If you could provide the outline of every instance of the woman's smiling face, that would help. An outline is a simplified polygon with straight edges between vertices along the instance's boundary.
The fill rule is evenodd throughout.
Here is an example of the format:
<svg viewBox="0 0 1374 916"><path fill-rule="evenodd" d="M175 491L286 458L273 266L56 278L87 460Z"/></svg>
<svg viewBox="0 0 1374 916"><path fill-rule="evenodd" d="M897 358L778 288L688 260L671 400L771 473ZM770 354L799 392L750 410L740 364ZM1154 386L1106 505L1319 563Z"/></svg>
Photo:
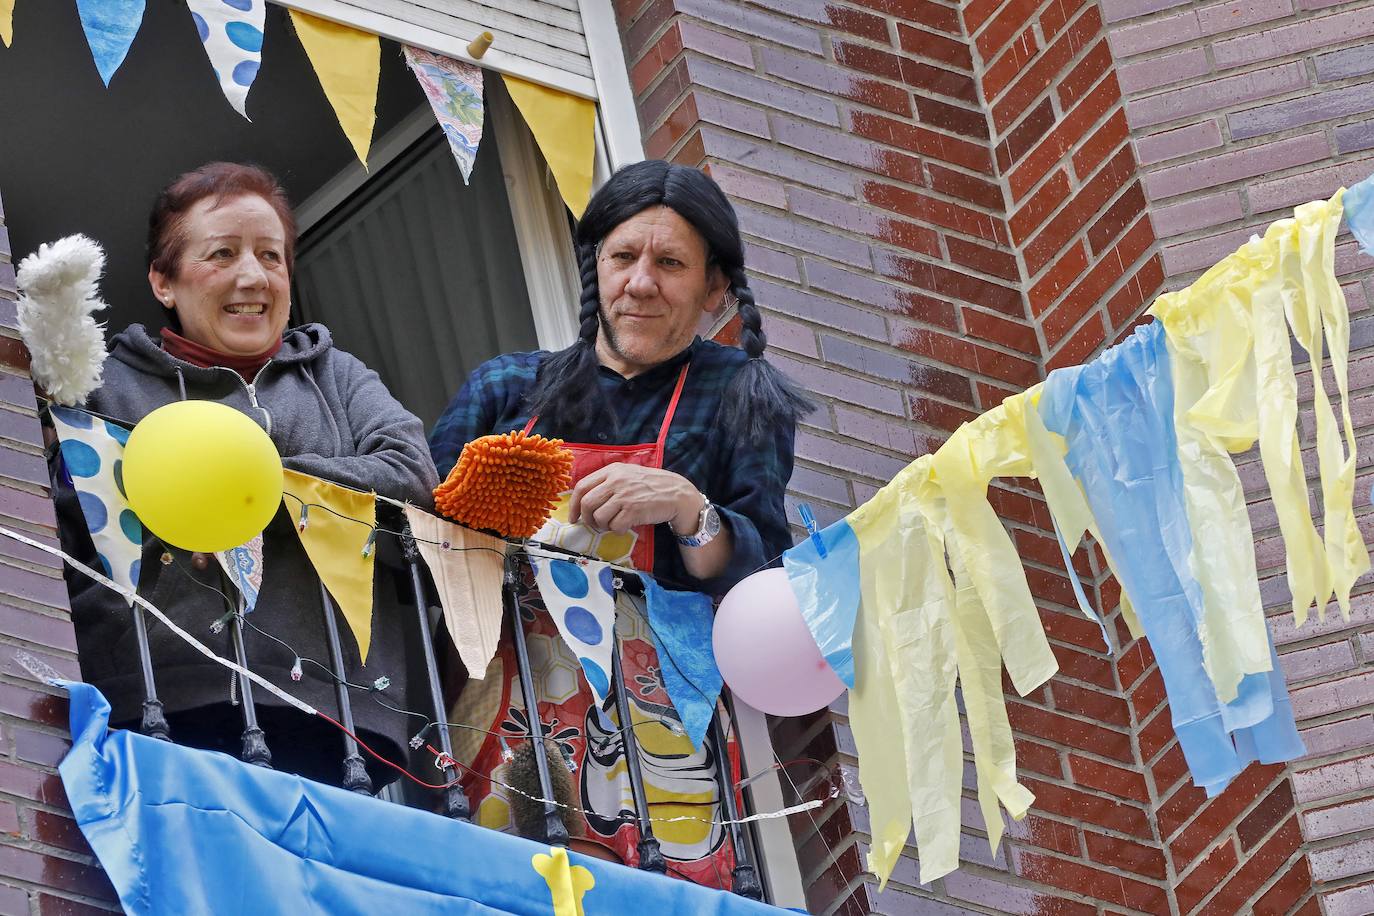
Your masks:
<svg viewBox="0 0 1374 916"><path fill-rule="evenodd" d="M290 277L286 262L286 234L280 218L267 201L253 193L220 200L211 195L197 202L186 213L179 228L186 243L173 277L151 269L148 277L157 298L178 315L184 337L203 346L234 356L251 356L265 352L280 338L288 322L290 303Z"/></svg>

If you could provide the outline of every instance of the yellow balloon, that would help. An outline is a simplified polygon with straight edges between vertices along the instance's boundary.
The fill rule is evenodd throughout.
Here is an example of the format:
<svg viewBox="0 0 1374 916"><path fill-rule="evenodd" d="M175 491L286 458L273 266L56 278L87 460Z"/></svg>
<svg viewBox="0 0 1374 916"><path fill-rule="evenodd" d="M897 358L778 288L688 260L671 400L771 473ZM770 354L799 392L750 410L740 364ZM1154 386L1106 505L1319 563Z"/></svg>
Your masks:
<svg viewBox="0 0 1374 916"><path fill-rule="evenodd" d="M271 520L282 500L283 474L280 456L266 432L246 415L217 401L189 400L172 403L147 414L132 430L123 456L123 484L130 507L148 529L165 542L190 551L214 552L242 545L261 532Z"/></svg>

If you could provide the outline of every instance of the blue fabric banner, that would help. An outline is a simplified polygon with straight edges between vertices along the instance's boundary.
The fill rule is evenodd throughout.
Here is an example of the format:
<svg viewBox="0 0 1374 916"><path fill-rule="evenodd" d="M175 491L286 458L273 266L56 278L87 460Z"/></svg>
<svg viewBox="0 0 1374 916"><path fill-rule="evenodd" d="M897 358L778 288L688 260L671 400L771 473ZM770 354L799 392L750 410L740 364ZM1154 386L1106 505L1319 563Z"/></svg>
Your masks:
<svg viewBox="0 0 1374 916"><path fill-rule="evenodd" d="M712 639L714 609L710 597L700 593L664 590L648 575L641 575L645 593L647 617L665 688L695 749L700 749L724 682L714 657Z"/></svg>
<svg viewBox="0 0 1374 916"><path fill-rule="evenodd" d="M130 913L252 913L256 916L419 914L552 914L556 916L632 912L742 916L786 912L728 893L555 849L534 842L240 762L225 755L186 748L125 731L108 731L109 704L97 689L82 683L67 683L73 746L59 768L77 821Z"/></svg>
<svg viewBox="0 0 1374 916"><path fill-rule="evenodd" d="M145 0L77 0L79 16L100 76L107 87L115 73L123 62L141 25L145 9Z"/></svg>
<svg viewBox="0 0 1374 916"><path fill-rule="evenodd" d="M1374 176L1370 176L1352 187L1345 194L1343 200L1344 214L1348 225L1365 254L1374 255Z"/></svg>

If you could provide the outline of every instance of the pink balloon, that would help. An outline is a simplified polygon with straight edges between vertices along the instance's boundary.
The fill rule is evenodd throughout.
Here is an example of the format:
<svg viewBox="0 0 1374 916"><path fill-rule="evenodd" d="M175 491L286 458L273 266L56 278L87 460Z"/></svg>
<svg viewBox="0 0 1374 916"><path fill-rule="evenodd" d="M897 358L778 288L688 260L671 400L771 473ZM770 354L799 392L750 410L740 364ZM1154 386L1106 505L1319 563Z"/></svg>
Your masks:
<svg viewBox="0 0 1374 916"><path fill-rule="evenodd" d="M713 632L713 648L722 677L736 696L760 711L781 716L800 716L825 707L847 688L823 657L803 617L784 569L769 569L754 574L738 583L723 599L716 614Z"/></svg>

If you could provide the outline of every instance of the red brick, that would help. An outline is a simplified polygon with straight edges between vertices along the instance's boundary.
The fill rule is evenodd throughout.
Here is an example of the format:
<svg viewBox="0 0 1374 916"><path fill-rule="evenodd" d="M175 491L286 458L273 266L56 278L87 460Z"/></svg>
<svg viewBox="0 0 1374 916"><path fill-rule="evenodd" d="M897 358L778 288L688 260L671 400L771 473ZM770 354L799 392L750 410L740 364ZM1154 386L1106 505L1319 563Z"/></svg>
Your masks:
<svg viewBox="0 0 1374 916"><path fill-rule="evenodd" d="M921 123L957 134L982 140L988 139L988 125L985 117L982 113L936 99L922 96L918 92L915 103L916 119Z"/></svg>
<svg viewBox="0 0 1374 916"><path fill-rule="evenodd" d="M1054 125L1056 116L1051 98L1045 98L1025 117L1014 127L996 147L995 155L998 166L1003 172L1008 171L1048 133Z"/></svg>
<svg viewBox="0 0 1374 916"><path fill-rule="evenodd" d="M1051 347L1058 345L1066 336L1097 304L1092 300L1076 297L1070 297L1065 299L1055 308L1045 315L1041 323L1047 344ZM1069 252L1081 251L1081 247L1076 241ZM1071 254L1070 267L1078 256Z"/></svg>
<svg viewBox="0 0 1374 916"><path fill-rule="evenodd" d="M869 180L863 184L864 199L877 206L924 222L928 222L996 243L1006 243L1005 224L1002 220L965 207L904 188Z"/></svg>
<svg viewBox="0 0 1374 916"><path fill-rule="evenodd" d="M1073 153L1072 160L1074 174L1080 181L1086 179L1101 163L1114 154L1128 139L1129 129L1124 109L1118 109Z"/></svg>
<svg viewBox="0 0 1374 916"><path fill-rule="evenodd" d="M1096 899L1101 899L1146 912L1168 912L1168 900L1164 890L1157 886L1125 877L1120 874L1100 870L1069 860L1023 852L1015 856L1021 877L1051 885Z"/></svg>
<svg viewBox="0 0 1374 916"><path fill-rule="evenodd" d="M1013 242L1018 245L1025 241L1036 228L1069 197L1070 187L1066 172L1057 169L1052 176L1028 199L1014 212L1008 223Z"/></svg>
<svg viewBox="0 0 1374 916"><path fill-rule="evenodd" d="M1039 20L1042 31L1048 40L1053 38L1084 5L1087 0L1053 0L1042 12Z"/></svg>
<svg viewBox="0 0 1374 916"><path fill-rule="evenodd" d="M683 50L680 24L675 22L644 54L630 70L631 85L636 96L640 96Z"/></svg>
<svg viewBox="0 0 1374 916"><path fill-rule="evenodd" d="M1020 276L1016 259L1011 253L981 245L952 235L946 237L946 247L951 261L961 265L998 278L1015 282L1019 280Z"/></svg>
<svg viewBox="0 0 1374 916"><path fill-rule="evenodd" d="M1242 911L1244 905L1255 892L1278 871L1301 846L1302 838L1297 818L1293 816L1262 847L1247 856L1240 869L1208 903L1200 912L1205 916L1229 916Z"/></svg>
<svg viewBox="0 0 1374 916"><path fill-rule="evenodd" d="M1066 576L1055 572L1027 567L1024 571L1032 594L1040 603L1048 603L1066 606L1075 606L1076 597ZM1082 617L1076 619L1085 622ZM1056 638L1053 633L1050 638Z"/></svg>
<svg viewBox="0 0 1374 916"><path fill-rule="evenodd" d="M1248 852L1260 843L1270 831L1294 810L1295 803L1290 781L1286 778L1280 780L1263 800L1237 824L1237 836L1243 852Z"/></svg>
<svg viewBox="0 0 1374 916"><path fill-rule="evenodd" d="M1158 819L1162 834L1167 838L1191 816L1193 821L1170 842L1171 853L1177 861L1190 860L1211 844L1217 835L1230 828L1236 818L1277 779L1281 778L1281 767L1253 765L1240 773L1222 793L1209 801L1205 800L1205 791L1200 801L1196 792L1178 793L1159 808Z"/></svg>
<svg viewBox="0 0 1374 916"><path fill-rule="evenodd" d="M1124 187L1134 173L1134 160L1129 147L1123 149L1085 185L1072 195L1068 204L1055 215L1036 235L1023 250L1027 269L1032 275L1036 274L1060 252L1070 240L1096 217L1106 203ZM1093 253L1100 253L1101 248L1095 248Z"/></svg>
<svg viewBox="0 0 1374 916"><path fill-rule="evenodd" d="M957 36L962 35L959 16L956 8L925 0L851 0L858 5L874 9L892 16L909 20Z"/></svg>
<svg viewBox="0 0 1374 916"><path fill-rule="evenodd" d="M0 366L24 372L28 372L31 362L31 355L25 345L20 341L14 338L0 336Z"/></svg>
<svg viewBox="0 0 1374 916"><path fill-rule="evenodd" d="M82 902L65 898L40 893L38 897L38 911L41 916L108 916L112 912L121 912L112 901L112 909L104 909Z"/></svg>
<svg viewBox="0 0 1374 916"><path fill-rule="evenodd" d="M1180 745L1176 744L1165 751L1152 767L1152 774L1154 778L1156 792L1161 796L1166 795L1175 788L1178 782L1189 775L1189 770L1186 758Z"/></svg>
<svg viewBox="0 0 1374 916"><path fill-rule="evenodd" d="M973 371L998 379L1028 387L1039 379L1039 369L1033 362L933 331L917 328L909 328L895 342L899 347L941 362Z"/></svg>
<svg viewBox="0 0 1374 916"><path fill-rule="evenodd" d="M1063 773L1060 752L1054 748L1024 739L1015 739L1016 760L1018 769L1031 771L1037 774L1061 779Z"/></svg>
<svg viewBox="0 0 1374 916"><path fill-rule="evenodd" d="M1299 856L1289 867L1287 871L1255 902L1253 910L1256 914L1281 913L1289 913L1295 905L1313 886L1310 870L1306 856Z"/></svg>
<svg viewBox="0 0 1374 916"><path fill-rule="evenodd" d="M1067 677L1094 684L1105 689L1114 689L1115 683L1110 660L1062 645L1052 644L1051 648L1059 664L1059 678Z"/></svg>
<svg viewBox="0 0 1374 916"><path fill-rule="evenodd" d="M1023 70L1020 77L991 108L992 121L997 131L1006 130L1045 88L1055 82L1071 60L1101 34L1102 23L1099 9L1094 5L1046 49L1042 54Z"/></svg>
<svg viewBox="0 0 1374 916"><path fill-rule="evenodd" d="M1011 82L1041 50L1033 28L1027 28L1022 33L1001 56L991 63L983 75L982 82L987 99L995 100Z"/></svg>
<svg viewBox="0 0 1374 916"><path fill-rule="evenodd" d="M1167 697L1164 683L1158 668L1154 668L1147 673L1144 678L1135 685L1130 694L1130 701L1137 721L1144 721L1165 702Z"/></svg>
<svg viewBox="0 0 1374 916"><path fill-rule="evenodd" d="M1290 916L1323 916L1318 896L1313 896Z"/></svg>
<svg viewBox="0 0 1374 916"><path fill-rule="evenodd" d="M1013 2L1005 5L976 35L975 45L982 59L989 60L1021 31L1035 10L1035 4L1022 2Z"/></svg>
<svg viewBox="0 0 1374 916"><path fill-rule="evenodd" d="M1120 677L1120 682L1123 688L1129 689L1138 679L1154 662L1153 654L1149 652L1148 643L1142 639L1136 641L1122 652L1118 662L1118 669Z"/></svg>
<svg viewBox="0 0 1374 916"><path fill-rule="evenodd" d="M1000 211L1003 205L1003 199L1000 186L976 177L930 162L926 166L931 189L985 208Z"/></svg>
<svg viewBox="0 0 1374 916"><path fill-rule="evenodd" d="M964 28L968 34L974 34L988 21L1007 0L970 0L962 6Z"/></svg>
<svg viewBox="0 0 1374 916"><path fill-rule="evenodd" d="M33 808L31 812L33 819L33 829L31 838L46 844L89 856L94 855L79 827L71 818Z"/></svg>
<svg viewBox="0 0 1374 916"><path fill-rule="evenodd" d="M972 72L972 61L971 52L967 44L961 39L955 39L911 26L900 21L897 25L900 46L903 50L916 55L945 63L967 72Z"/></svg>
<svg viewBox="0 0 1374 916"><path fill-rule="evenodd" d="M1061 159L1064 154L1075 147L1097 121L1101 120L1121 98L1116 79L1113 74L1098 84L1076 107L1057 122L1055 127L1019 165L1007 176L1013 202L1019 202Z"/></svg>
<svg viewBox="0 0 1374 916"><path fill-rule="evenodd" d="M999 516L1004 519L1036 527L1040 527L1048 514L1044 503L1025 494L1007 489L1002 480L995 480L989 488L987 497L990 504Z"/></svg>
<svg viewBox="0 0 1374 916"><path fill-rule="evenodd" d="M1136 772L1107 764L1074 754L1069 755L1069 765L1074 782L1084 787L1093 788L1124 798L1145 803L1149 803L1149 793L1143 776Z"/></svg>
<svg viewBox="0 0 1374 916"><path fill-rule="evenodd" d="M889 33L886 20L882 17L834 4L825 7L832 26L845 32L872 40L887 43Z"/></svg>
<svg viewBox="0 0 1374 916"><path fill-rule="evenodd" d="M975 384L980 409L986 411L995 407L1007 398L1020 392L996 386L980 380Z"/></svg>
<svg viewBox="0 0 1374 916"><path fill-rule="evenodd" d="M1116 837L1085 830L1084 837L1089 859L1107 867L1124 869L1138 875L1162 880L1166 877L1167 869L1164 854L1157 848Z"/></svg>
<svg viewBox="0 0 1374 916"><path fill-rule="evenodd" d="M1157 254L1149 258L1120 290L1109 299L1106 305L1106 311L1113 327L1118 329L1139 316L1143 307L1152 301L1161 290L1164 280L1162 263Z"/></svg>
<svg viewBox="0 0 1374 916"><path fill-rule="evenodd" d="M1106 329L1099 315L1093 315L1057 350L1045 364L1046 371L1052 371L1059 368L1076 365L1088 361L1089 357L1103 344L1106 338Z"/></svg>
<svg viewBox="0 0 1374 916"><path fill-rule="evenodd" d="M942 266L893 254L883 254L878 260L878 271L884 275L924 290L962 302L973 303L1017 318L1024 317L1024 309L1019 291L993 282ZM1019 375L1006 381L1021 381L1025 376Z"/></svg>
<svg viewBox="0 0 1374 916"><path fill-rule="evenodd" d="M0 846L0 872L10 877L40 885L59 888L79 894L102 899L115 900L116 895L104 872L98 868L55 856L44 855L33 851L12 846Z"/></svg>
<svg viewBox="0 0 1374 916"><path fill-rule="evenodd" d="M1229 840L1219 845L1188 871L1175 887L1175 894L1181 913L1189 913L1196 905L1228 876L1238 863L1234 843Z"/></svg>
<svg viewBox="0 0 1374 916"><path fill-rule="evenodd" d="M1127 763L1133 762L1133 752L1129 736L1085 721L1012 701L1008 703L1008 713L1014 729L1044 740L1086 750Z"/></svg>
<svg viewBox="0 0 1374 916"><path fill-rule="evenodd" d="M1107 72L1112 62L1111 51L1104 37L1060 80L1056 89L1061 105L1065 109L1071 107L1075 100L1081 97Z"/></svg>
<svg viewBox="0 0 1374 916"><path fill-rule="evenodd" d="M971 336L1003 345L1034 356L1039 355L1039 345L1033 329L1021 323L1008 320L998 316L964 307L963 314L967 333Z"/></svg>
<svg viewBox="0 0 1374 916"><path fill-rule="evenodd" d="M913 420L951 432L955 431L959 426L976 418L978 413L929 398L912 396L910 400Z"/></svg>
<svg viewBox="0 0 1374 916"><path fill-rule="evenodd" d="M1080 855L1079 828L1031 813L1019 822L1012 821L1007 827L1007 835L1015 838L1020 842L1036 846L1040 848L1072 855Z"/></svg>
<svg viewBox="0 0 1374 916"><path fill-rule="evenodd" d="M1154 234L1147 215L1142 215L1109 252L1097 260L1096 264L1071 292L1071 296L1095 303L1100 300L1111 286L1121 277L1124 266L1133 264L1145 254L1154 241Z"/></svg>
<svg viewBox="0 0 1374 916"><path fill-rule="evenodd" d="M850 116L852 129L857 135L932 158L991 175L993 171L991 156L985 145L959 139L922 127L902 122L873 112L853 111Z"/></svg>
<svg viewBox="0 0 1374 916"><path fill-rule="evenodd" d="M1137 733L1142 759L1150 761L1176 738L1167 707L1155 713L1150 720L1138 729Z"/></svg>

